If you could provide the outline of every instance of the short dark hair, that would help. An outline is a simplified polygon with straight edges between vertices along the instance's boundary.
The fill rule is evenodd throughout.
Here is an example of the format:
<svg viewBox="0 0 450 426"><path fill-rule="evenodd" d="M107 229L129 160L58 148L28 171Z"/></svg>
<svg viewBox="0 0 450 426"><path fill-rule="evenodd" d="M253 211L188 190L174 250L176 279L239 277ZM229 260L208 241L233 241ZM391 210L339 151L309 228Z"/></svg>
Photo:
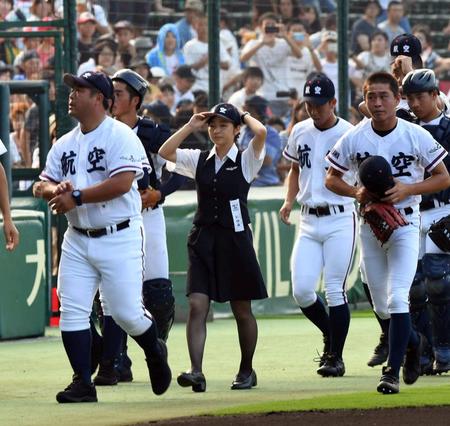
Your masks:
<svg viewBox="0 0 450 426"><path fill-rule="evenodd" d="M380 83L378 84L388 84L390 89L394 95L394 96L398 96L400 92L399 91L399 86L397 81L393 75L389 73L385 72L376 72L368 76L365 82L363 88L364 98L367 93L369 85Z"/></svg>
<svg viewBox="0 0 450 426"><path fill-rule="evenodd" d="M159 84L159 88L161 92L168 91L175 93L175 91L172 85L168 83L164 83L160 85Z"/></svg>
<svg viewBox="0 0 450 426"><path fill-rule="evenodd" d="M397 0L393 0L389 2L387 7L387 11L388 11L394 6L399 6L397 5L403 6L402 2Z"/></svg>
<svg viewBox="0 0 450 426"><path fill-rule="evenodd" d="M258 22L260 26L262 24L264 20L272 20L278 22L279 20L279 16L272 12L266 12L260 16Z"/></svg>
<svg viewBox="0 0 450 426"><path fill-rule="evenodd" d="M245 69L242 76L244 83L248 78L252 77L261 78L259 79L264 80L264 75L262 71L259 67L253 66L252 66Z"/></svg>
<svg viewBox="0 0 450 426"><path fill-rule="evenodd" d="M384 31L380 30L375 30L370 36L370 41L371 43L373 39L378 36L382 36L386 41L387 43L389 40L388 36Z"/></svg>
<svg viewBox="0 0 450 426"><path fill-rule="evenodd" d="M432 41L431 30L429 26L424 24L418 24L414 25L411 32L413 34L417 32L419 32L424 35L425 39L428 44L432 44Z"/></svg>
<svg viewBox="0 0 450 426"><path fill-rule="evenodd" d="M97 64L98 64L99 55L104 48L107 47L112 50L115 59L117 55L117 46L115 43L111 43L110 41L105 39L97 43L94 48L94 59Z"/></svg>

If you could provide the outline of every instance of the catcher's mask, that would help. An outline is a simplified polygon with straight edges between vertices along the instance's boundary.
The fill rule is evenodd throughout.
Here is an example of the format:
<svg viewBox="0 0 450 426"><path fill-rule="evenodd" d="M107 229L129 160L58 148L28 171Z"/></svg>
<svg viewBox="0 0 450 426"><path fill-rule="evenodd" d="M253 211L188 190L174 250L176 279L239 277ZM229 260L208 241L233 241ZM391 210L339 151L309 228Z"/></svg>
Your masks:
<svg viewBox="0 0 450 426"><path fill-rule="evenodd" d="M391 167L388 162L384 157L375 155L376 156L371 156L362 161L359 167L359 179L362 184L367 190L381 198L385 197L385 191L393 187L395 184L392 174Z"/></svg>

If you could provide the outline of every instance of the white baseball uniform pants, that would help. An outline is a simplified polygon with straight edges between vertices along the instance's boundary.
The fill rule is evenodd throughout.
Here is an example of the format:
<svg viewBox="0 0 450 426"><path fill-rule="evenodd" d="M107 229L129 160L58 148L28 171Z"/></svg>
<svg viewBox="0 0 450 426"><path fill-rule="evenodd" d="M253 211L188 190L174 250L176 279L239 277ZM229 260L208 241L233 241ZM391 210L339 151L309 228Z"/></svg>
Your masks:
<svg viewBox="0 0 450 426"><path fill-rule="evenodd" d="M92 308L93 299L99 286L103 297L106 301L111 315L117 324L132 336L142 335L152 324L149 313L144 308L142 302L142 289L144 261L144 233L141 218L131 220L130 227L98 238L90 238L81 234L69 227L65 234L62 249L58 280L58 294L61 305L61 314L60 327L62 331L77 331L89 328L89 318Z"/></svg>
<svg viewBox="0 0 450 426"><path fill-rule="evenodd" d="M305 308L315 303L317 296L315 291L320 277L323 270L326 298L328 306L338 306L347 302L345 285L347 276L351 266L355 246L357 214L352 210L341 213L318 217L310 214L301 214L300 221L299 234L294 246L291 261L293 292L294 297L299 306Z"/></svg>
<svg viewBox="0 0 450 426"><path fill-rule="evenodd" d="M362 267L372 298L375 312L383 319L388 319L392 313L409 313L409 293L416 270L419 252L420 217L417 208L412 214L404 216L411 224L401 227L394 231L388 241L382 246L373 234L369 226L361 220L359 230L360 234Z"/></svg>

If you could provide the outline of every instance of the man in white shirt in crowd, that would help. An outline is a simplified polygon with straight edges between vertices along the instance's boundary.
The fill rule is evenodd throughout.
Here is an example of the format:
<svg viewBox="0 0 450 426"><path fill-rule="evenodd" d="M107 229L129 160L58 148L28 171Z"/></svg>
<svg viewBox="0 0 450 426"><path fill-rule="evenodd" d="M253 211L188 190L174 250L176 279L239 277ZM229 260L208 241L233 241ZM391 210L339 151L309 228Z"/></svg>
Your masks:
<svg viewBox="0 0 450 426"><path fill-rule="evenodd" d="M246 100L252 96L256 95L263 96L260 89L263 84L264 78L263 73L260 68L256 67L249 67L244 70L242 78L243 80L243 87L231 95L228 101L230 103L240 110L242 109L244 105Z"/></svg>
<svg viewBox="0 0 450 426"><path fill-rule="evenodd" d="M301 50L297 45L292 38L286 31L284 25L278 23L280 18L272 13L266 13L261 16L259 22L262 31L258 39L249 41L243 48L240 59L243 63L248 61L251 66L258 66L262 71L264 75L264 83L261 89L264 98L268 100L270 108L275 116L284 116L289 107L287 98L278 98L276 93L281 91L285 92L289 91L287 76L287 59L289 55L293 55L299 58L303 56Z"/></svg>
<svg viewBox="0 0 450 426"><path fill-rule="evenodd" d="M194 95L191 89L192 89L196 79L190 67L186 65L180 65L175 71L173 75L175 83L173 87L174 89L174 94L175 98L173 108L172 106L171 112L174 116L176 107L181 100L188 100L194 103Z"/></svg>

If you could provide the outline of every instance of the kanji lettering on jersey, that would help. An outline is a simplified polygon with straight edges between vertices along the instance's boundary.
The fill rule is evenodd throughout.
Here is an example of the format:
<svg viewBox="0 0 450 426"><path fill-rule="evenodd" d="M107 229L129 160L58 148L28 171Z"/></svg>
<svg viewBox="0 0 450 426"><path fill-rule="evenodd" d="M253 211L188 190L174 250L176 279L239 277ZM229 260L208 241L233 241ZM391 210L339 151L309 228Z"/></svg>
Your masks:
<svg viewBox="0 0 450 426"><path fill-rule="evenodd" d="M394 177L407 176L411 176L411 172L405 171L412 163L414 161L415 157L411 155L407 155L402 152L398 152L400 153L396 157L396 155L392 156L391 162L392 166L399 172L393 174Z"/></svg>
<svg viewBox="0 0 450 426"><path fill-rule="evenodd" d="M309 153L312 149L306 144L305 144L303 150L300 144L298 147L298 155L300 167L304 167L311 168L311 163L309 157Z"/></svg>
<svg viewBox="0 0 450 426"><path fill-rule="evenodd" d="M63 175L65 176L69 173L73 176L76 172L74 162L75 156L76 158L76 154L75 152L71 150L68 155L65 151L61 158L61 167Z"/></svg>
<svg viewBox="0 0 450 426"><path fill-rule="evenodd" d="M102 160L103 160L105 152L103 149L99 149L95 146L92 151L89 152L88 157L88 161L92 166L92 168L86 170L90 173L94 171L105 171L105 167L97 165Z"/></svg>

